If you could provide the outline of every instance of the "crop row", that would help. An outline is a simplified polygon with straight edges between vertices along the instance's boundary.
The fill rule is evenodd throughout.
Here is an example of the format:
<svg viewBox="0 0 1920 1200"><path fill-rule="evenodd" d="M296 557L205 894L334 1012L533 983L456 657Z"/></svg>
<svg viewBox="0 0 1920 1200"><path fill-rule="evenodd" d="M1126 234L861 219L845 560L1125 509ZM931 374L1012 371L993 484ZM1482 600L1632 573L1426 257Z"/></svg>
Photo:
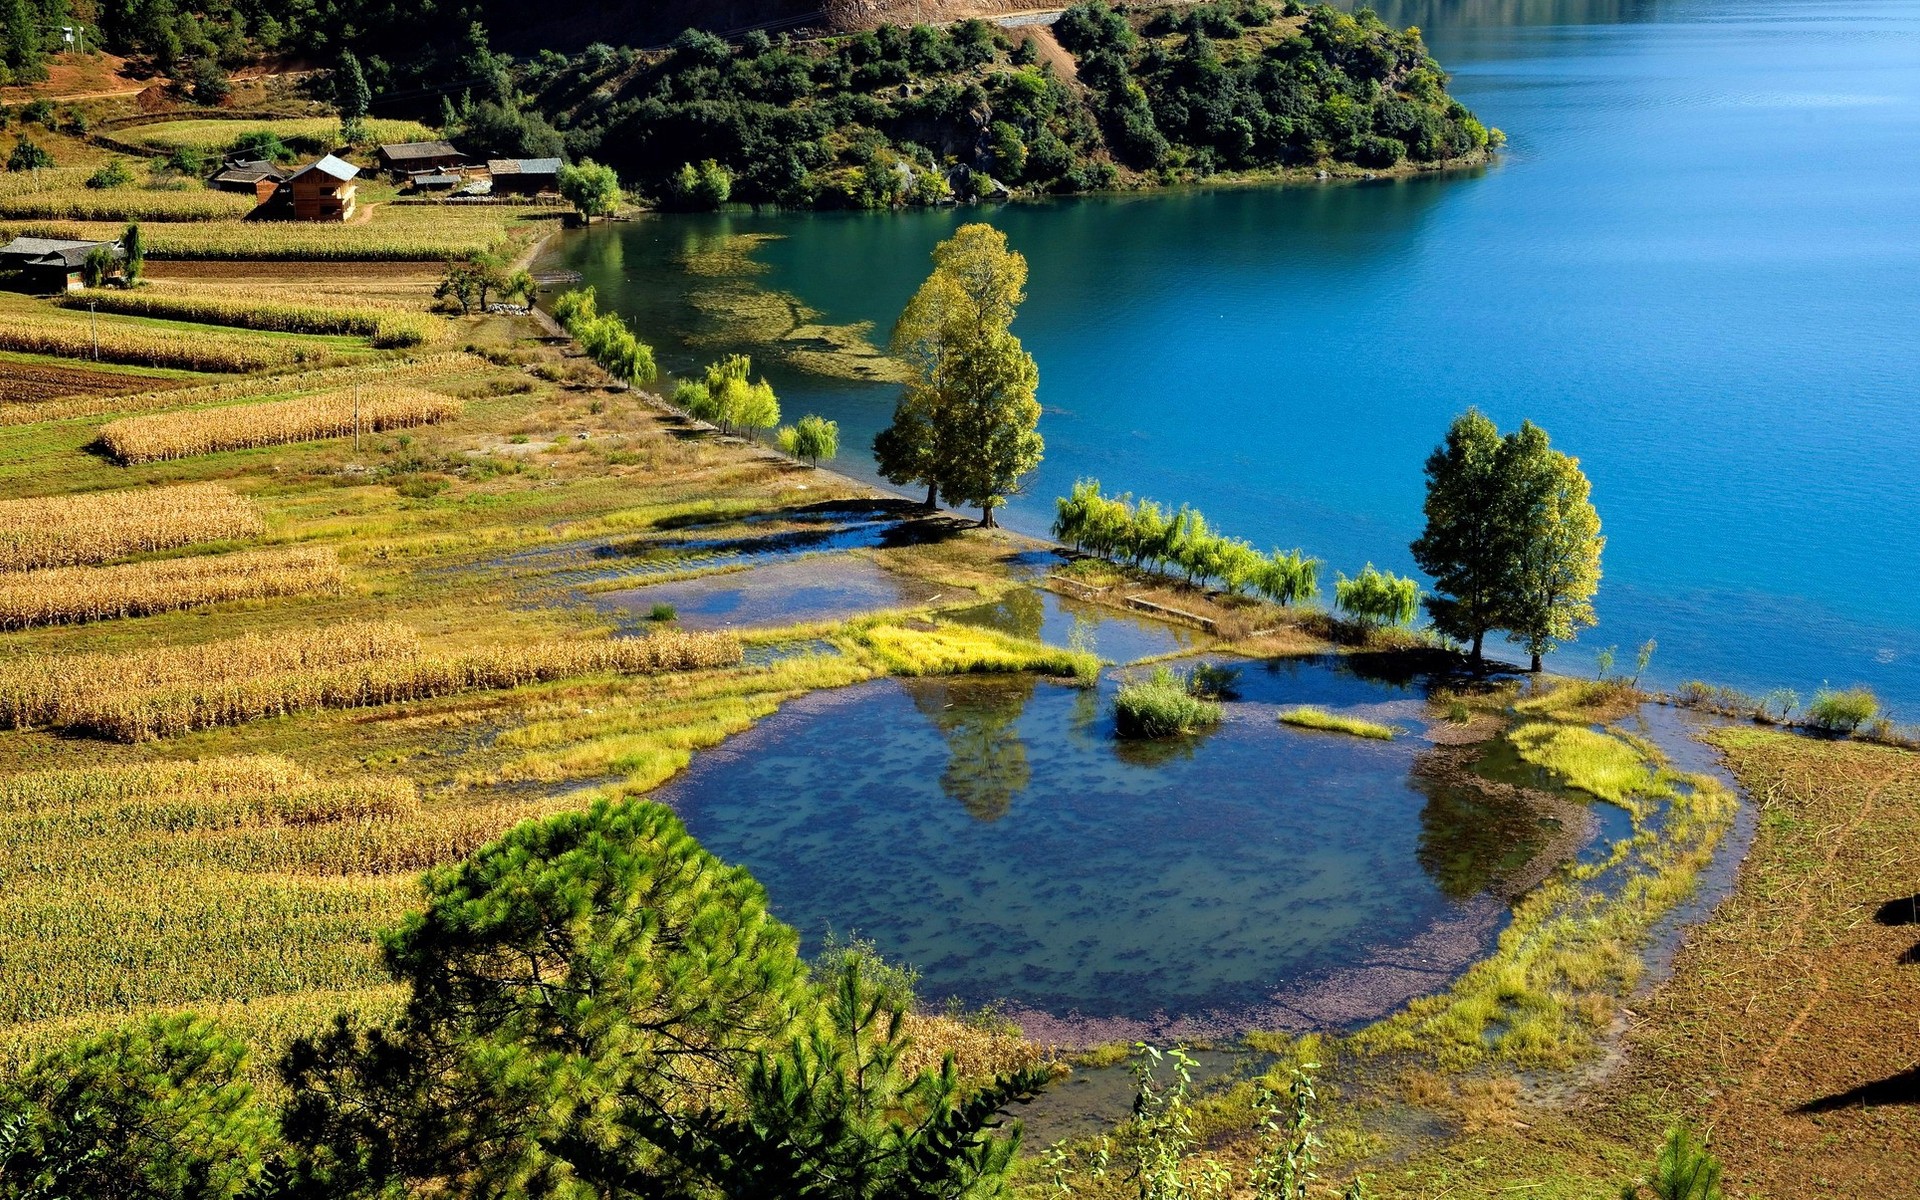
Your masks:
<svg viewBox="0 0 1920 1200"><path fill-rule="evenodd" d="M315 117L248 120L217 119L188 119L160 121L121 127L116 133L126 141L167 149L225 150L246 134L270 132L288 144L318 138L314 145L335 150L341 125L336 117ZM433 134L415 121L372 117L364 122L368 137L382 143L427 140Z"/></svg>
<svg viewBox="0 0 1920 1200"><path fill-rule="evenodd" d="M56 567L0 576L0 628L9 629L140 616L229 601L315 593L339 588L343 575L335 553L327 547L292 547L107 566Z"/></svg>
<svg viewBox="0 0 1920 1200"><path fill-rule="evenodd" d="M248 372L301 364L326 357L332 348L291 339L241 335L213 336L205 329L175 328L59 311L9 312L0 324L0 349L125 364L217 372Z"/></svg>
<svg viewBox="0 0 1920 1200"><path fill-rule="evenodd" d="M0 727L55 726L126 742L139 742L204 729L323 709L369 706L477 691L508 689L540 682L603 673L639 674L722 666L740 662L743 648L733 635L665 630L644 638L529 642L462 652L425 652L411 630L389 622L319 627L305 633L268 639L250 635L225 641L114 654L22 655L0 663Z"/></svg>
<svg viewBox="0 0 1920 1200"><path fill-rule="evenodd" d="M0 779L0 962L0 1024L373 986L382 983L374 932L396 919L413 898L413 873L463 857L520 820L557 807L552 799L439 801L426 807L406 779L377 776L323 778L280 757L234 756L191 762L158 762L34 772Z"/></svg>
<svg viewBox="0 0 1920 1200"><path fill-rule="evenodd" d="M141 221L174 222L230 220L243 216L256 205L252 196L207 189L171 190L136 188L93 189L82 185L65 185L0 193L0 218L22 220Z"/></svg>
<svg viewBox="0 0 1920 1200"><path fill-rule="evenodd" d="M118 395L76 395L55 400L0 404L0 427L82 417L181 408L239 400L286 396L329 390L360 380L377 380L386 383L443 379L452 374L483 368L484 360L459 350L405 360L356 363L286 375L261 375L233 378L188 387L157 389Z"/></svg>
<svg viewBox="0 0 1920 1200"><path fill-rule="evenodd" d="M250 539L264 533L264 522L254 505L222 485L207 482L0 501L0 572L103 563L135 554L200 543Z"/></svg>
<svg viewBox="0 0 1920 1200"><path fill-rule="evenodd" d="M460 415L461 402L432 392L402 387L369 387L260 403L128 417L103 426L98 442L114 459L130 465L224 451L296 443L351 435L358 431L374 433L438 423Z"/></svg>
<svg viewBox="0 0 1920 1200"><path fill-rule="evenodd" d="M337 223L228 220L157 225L144 231L145 254L153 259L368 261L435 261L497 246L507 235L507 225L518 216L539 213L552 216L555 209L485 208L380 208L364 221ZM61 222L44 225L10 228L12 234L105 240L120 236L121 226L98 222Z"/></svg>
<svg viewBox="0 0 1920 1200"><path fill-rule="evenodd" d="M333 307L288 303L255 298L171 295L144 289L136 291L95 291L62 299L67 308L91 307L105 312L282 333L362 336L380 347L402 347L420 344L433 330L430 317L373 306Z"/></svg>

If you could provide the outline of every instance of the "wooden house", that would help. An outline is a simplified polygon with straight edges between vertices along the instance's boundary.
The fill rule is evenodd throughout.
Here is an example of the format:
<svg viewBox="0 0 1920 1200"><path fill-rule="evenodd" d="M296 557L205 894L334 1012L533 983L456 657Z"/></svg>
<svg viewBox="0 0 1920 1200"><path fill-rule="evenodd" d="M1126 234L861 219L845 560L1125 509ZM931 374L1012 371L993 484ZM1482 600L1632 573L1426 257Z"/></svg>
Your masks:
<svg viewBox="0 0 1920 1200"><path fill-rule="evenodd" d="M489 160L487 165L492 184L492 192L496 195L507 194L532 195L558 191L558 175L561 163L560 158L539 158L535 159L507 159Z"/></svg>
<svg viewBox="0 0 1920 1200"><path fill-rule="evenodd" d="M388 144L379 146L377 156L381 169L397 178L425 173L442 173L465 164L465 156L449 143L444 141Z"/></svg>
<svg viewBox="0 0 1920 1200"><path fill-rule="evenodd" d="M254 185L260 204L253 215L259 219L319 221L344 221L351 218L355 210L357 168L332 155L327 155L276 183L263 178Z"/></svg>
<svg viewBox="0 0 1920 1200"><path fill-rule="evenodd" d="M265 179L277 185L285 180L286 174L273 163L265 160L230 160L221 171L215 174L210 181L211 185L219 190L258 194L257 184Z"/></svg>
<svg viewBox="0 0 1920 1200"><path fill-rule="evenodd" d="M99 247L106 247L118 265L125 259L125 249L121 242L82 241L18 237L0 249L0 269L21 271L28 289L38 292L74 291L84 288L84 265L89 255ZM122 273L117 265L115 274Z"/></svg>

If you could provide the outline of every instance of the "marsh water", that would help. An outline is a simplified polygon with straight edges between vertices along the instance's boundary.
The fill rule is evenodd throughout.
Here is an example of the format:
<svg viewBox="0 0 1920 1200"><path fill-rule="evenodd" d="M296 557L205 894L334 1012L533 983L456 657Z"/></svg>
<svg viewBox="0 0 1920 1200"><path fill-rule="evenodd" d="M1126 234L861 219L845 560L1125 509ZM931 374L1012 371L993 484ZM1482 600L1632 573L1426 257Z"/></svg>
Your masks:
<svg viewBox="0 0 1920 1200"><path fill-rule="evenodd" d="M890 957L918 966L923 996L1004 1005L1031 1035L1073 1043L1120 1037L1353 1025L1438 986L1487 949L1506 920L1506 888L1562 827L1523 802L1429 780L1412 769L1424 748L1422 680L1366 676L1338 658L1243 663L1225 724L1203 735L1149 744L1116 740L1111 717L1113 671L1092 691L1023 676L878 681L801 700L712 752L656 795L676 808L705 847L749 869L768 888L774 910L817 947L829 931L870 938ZM1403 734L1392 743L1289 728L1276 721L1280 706L1308 702L1398 725ZM1596 836L1600 823L1581 817L1576 840Z"/></svg>
<svg viewBox="0 0 1920 1200"><path fill-rule="evenodd" d="M600 227L560 243L554 255L636 320L671 370L687 370L727 350L755 351L791 413L820 412L842 423L843 468L871 474L863 447L892 410L894 386L816 372L849 329L801 330L784 355L754 341L765 322L886 328L926 269L926 251L960 221L991 219L1031 261L1030 298L1016 327L1040 362L1047 460L1008 515L1010 525L1042 532L1054 498L1078 476L1205 510L1219 526L1263 545L1301 546L1349 574L1368 560L1404 571L1419 518L1421 460L1453 414L1475 403L1508 426L1532 417L1585 464L1609 535L1599 627L1559 664L1583 670L1595 647L1659 638L1655 682L1701 677L1753 690L1869 683L1908 717L1920 714L1920 285L1920 0L1384 0L1383 17L1420 26L1463 100L1512 139L1506 157L1486 171L1390 183L1196 191L900 214L721 214ZM774 234L743 257L728 235Z"/></svg>

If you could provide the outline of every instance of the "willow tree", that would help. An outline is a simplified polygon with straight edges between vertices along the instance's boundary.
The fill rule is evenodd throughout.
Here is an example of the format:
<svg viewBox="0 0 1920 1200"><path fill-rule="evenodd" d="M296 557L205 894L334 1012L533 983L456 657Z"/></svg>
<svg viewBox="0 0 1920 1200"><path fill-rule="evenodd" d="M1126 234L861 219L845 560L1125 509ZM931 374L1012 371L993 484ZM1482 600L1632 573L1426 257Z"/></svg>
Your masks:
<svg viewBox="0 0 1920 1200"><path fill-rule="evenodd" d="M994 526L994 510L1018 489L1020 478L1039 464L1044 446L1036 428L1040 414L1037 365L1009 329L1023 298L1028 266L1023 256L1008 249L1004 235L985 223L962 227L933 250L934 269L906 307L893 332L892 351L909 368L909 379L890 426L875 437L874 449L882 475L897 485L927 485L929 508L941 497L951 504L981 508L983 526Z"/></svg>
<svg viewBox="0 0 1920 1200"><path fill-rule="evenodd" d="M1502 624L1531 654L1530 670L1541 671L1543 654L1598 622L1591 601L1601 578L1600 558L1605 542L1596 510L1590 500L1591 485L1575 458L1553 449L1545 432L1528 421L1503 443L1501 473L1506 493L1502 521L1516 537L1516 554Z"/></svg>

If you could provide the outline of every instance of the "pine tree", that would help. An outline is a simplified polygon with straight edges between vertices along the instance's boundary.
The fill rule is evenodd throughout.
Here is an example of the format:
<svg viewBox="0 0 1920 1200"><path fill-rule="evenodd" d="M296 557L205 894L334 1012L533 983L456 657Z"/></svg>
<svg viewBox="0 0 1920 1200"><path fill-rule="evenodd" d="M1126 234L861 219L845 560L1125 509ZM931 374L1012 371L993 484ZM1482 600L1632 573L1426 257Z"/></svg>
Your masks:
<svg viewBox="0 0 1920 1200"><path fill-rule="evenodd" d="M344 51L333 79L336 106L340 112L342 129L341 136L343 142L351 145L364 140L365 120L371 105L372 93L358 59L351 51Z"/></svg>

